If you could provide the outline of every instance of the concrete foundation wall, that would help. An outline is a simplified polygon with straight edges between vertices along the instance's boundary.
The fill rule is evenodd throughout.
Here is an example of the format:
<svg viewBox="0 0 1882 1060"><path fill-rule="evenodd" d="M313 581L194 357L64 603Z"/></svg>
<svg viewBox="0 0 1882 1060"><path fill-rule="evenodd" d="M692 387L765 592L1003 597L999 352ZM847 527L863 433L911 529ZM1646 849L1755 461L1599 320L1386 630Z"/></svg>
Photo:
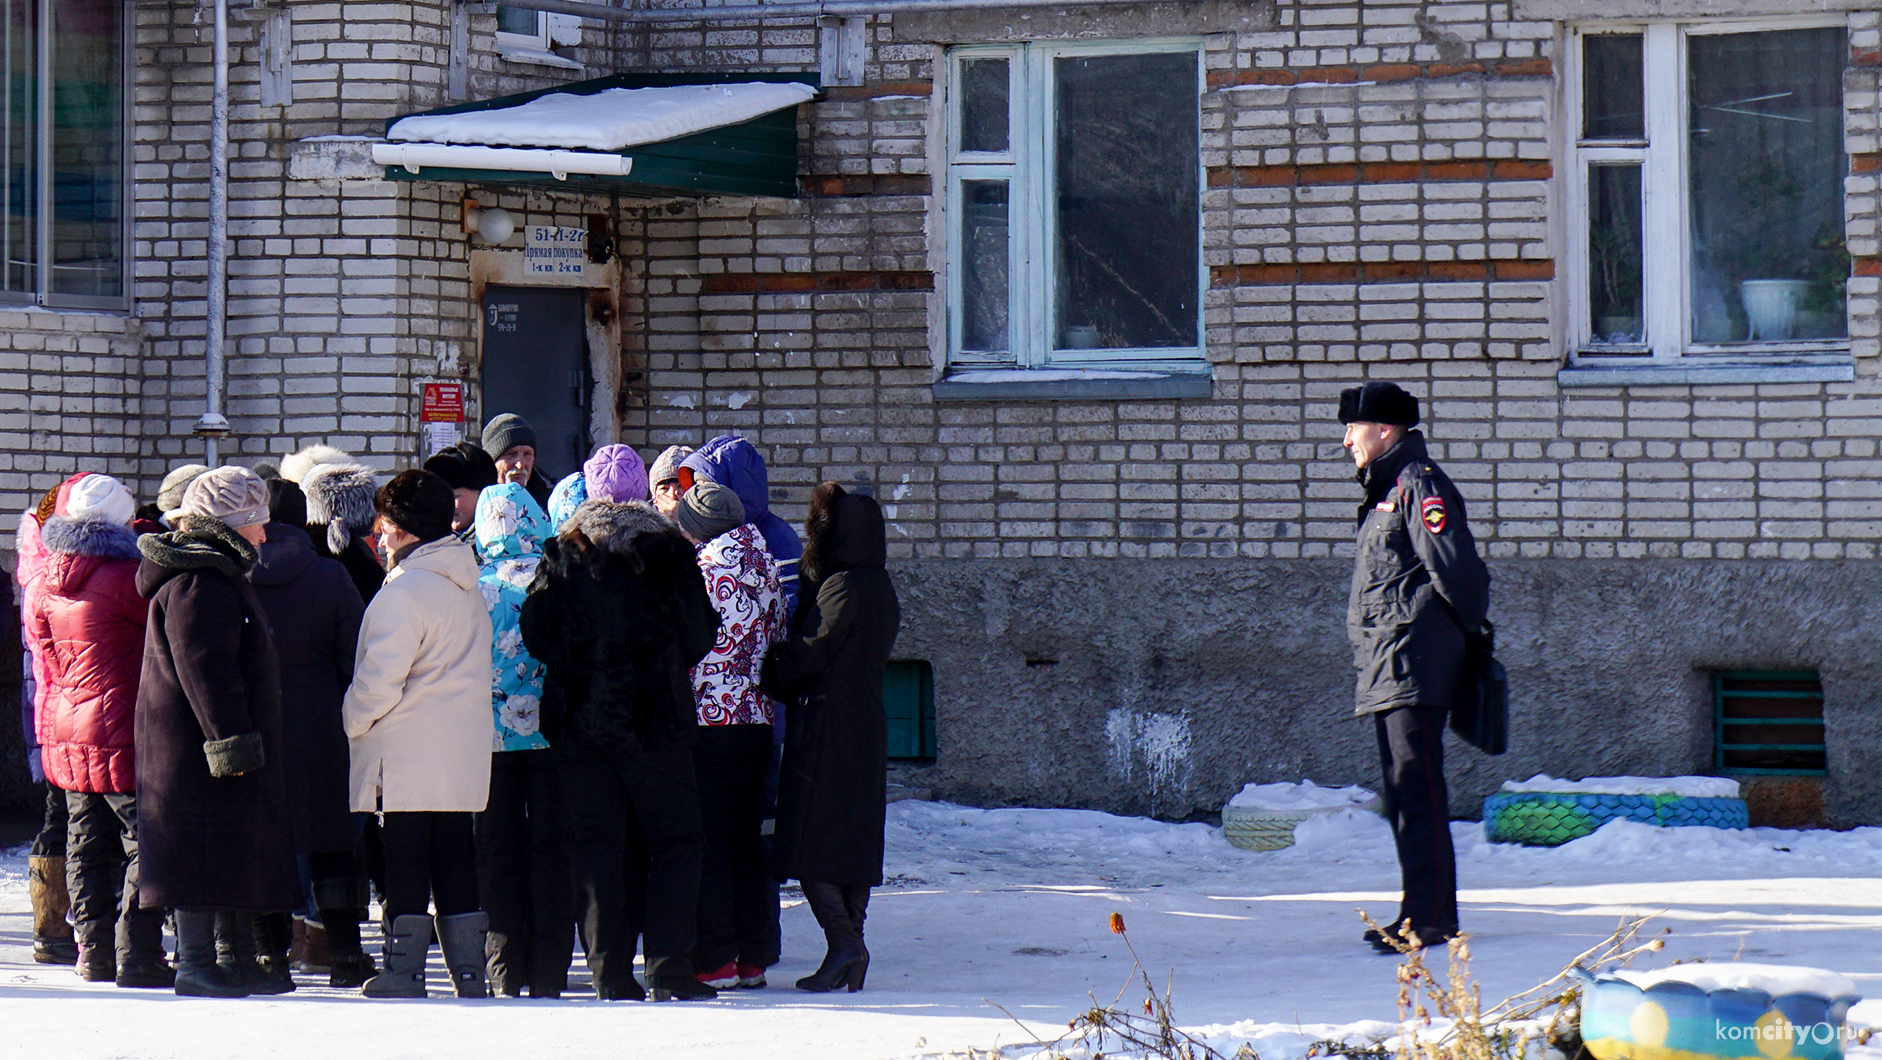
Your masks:
<svg viewBox="0 0 1882 1060"><path fill-rule="evenodd" d="M1283 781L1378 785L1379 764L1372 722L1352 717L1353 677L1343 623L1349 565L1331 561L1088 561L961 559L892 564L906 619L894 655L931 661L935 674L939 758L913 777L940 797L973 803L1078 806L1169 817L1216 810L1245 783ZM1495 759L1448 739L1453 813L1472 818L1503 780L1545 772L1557 776L1713 773L1711 671L1814 667L1822 675L1830 772L1825 788L1825 817L1839 825L1882 823L1882 658L1874 651L1874 630L1882 627L1882 571L1867 563L1507 560L1493 563L1492 611L1512 689L1511 751Z"/></svg>

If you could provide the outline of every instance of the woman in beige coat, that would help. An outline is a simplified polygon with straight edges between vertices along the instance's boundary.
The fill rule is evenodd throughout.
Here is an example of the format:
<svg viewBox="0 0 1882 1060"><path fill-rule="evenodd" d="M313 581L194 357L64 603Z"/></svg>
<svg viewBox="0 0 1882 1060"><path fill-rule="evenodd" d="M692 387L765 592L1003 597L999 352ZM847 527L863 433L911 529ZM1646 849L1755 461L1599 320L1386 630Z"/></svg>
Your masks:
<svg viewBox="0 0 1882 1060"><path fill-rule="evenodd" d="M392 570L363 615L353 679L342 708L351 748L351 799L354 812L381 812L385 871L386 971L367 981L361 992L371 997L425 997L424 966L434 927L426 907L436 905L436 933L459 997L484 997L485 915L479 909L471 816L487 806L492 749L489 706L492 629L479 586L479 568L470 547L451 534L454 499L450 485L431 472L407 471L395 477L375 495L380 542Z"/></svg>

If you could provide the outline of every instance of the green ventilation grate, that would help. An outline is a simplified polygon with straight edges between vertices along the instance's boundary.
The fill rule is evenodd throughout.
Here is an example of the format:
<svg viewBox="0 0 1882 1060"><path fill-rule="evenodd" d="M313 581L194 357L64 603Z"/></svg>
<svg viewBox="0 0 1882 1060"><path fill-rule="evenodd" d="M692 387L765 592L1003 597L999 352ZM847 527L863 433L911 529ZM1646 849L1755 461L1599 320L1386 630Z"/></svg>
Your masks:
<svg viewBox="0 0 1882 1060"><path fill-rule="evenodd" d="M1715 767L1720 773L1764 775L1827 775L1827 763L1823 715L1823 693L1818 673L1813 670L1784 671L1726 671L1713 674L1715 737Z"/></svg>
<svg viewBox="0 0 1882 1060"><path fill-rule="evenodd" d="M937 754L932 666L921 660L889 661L885 675L884 705L887 727L887 754L890 759L917 760L933 760Z"/></svg>

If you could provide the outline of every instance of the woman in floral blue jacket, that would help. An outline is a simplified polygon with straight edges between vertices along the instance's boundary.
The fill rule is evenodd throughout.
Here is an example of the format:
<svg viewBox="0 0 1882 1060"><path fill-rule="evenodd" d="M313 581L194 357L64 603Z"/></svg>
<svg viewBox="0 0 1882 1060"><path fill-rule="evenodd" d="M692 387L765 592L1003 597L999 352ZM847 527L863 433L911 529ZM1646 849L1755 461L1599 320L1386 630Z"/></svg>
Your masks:
<svg viewBox="0 0 1882 1060"><path fill-rule="evenodd" d="M521 607L542 556L542 543L552 532L547 515L522 485L507 482L481 491L473 524L483 562L479 584L493 624L492 695L494 746L489 804L477 821L479 884L489 922L487 971L493 994L518 997L527 985L530 997L557 997L566 985L574 934L573 889L564 802L547 741L539 731L545 667L525 650L519 625Z"/></svg>

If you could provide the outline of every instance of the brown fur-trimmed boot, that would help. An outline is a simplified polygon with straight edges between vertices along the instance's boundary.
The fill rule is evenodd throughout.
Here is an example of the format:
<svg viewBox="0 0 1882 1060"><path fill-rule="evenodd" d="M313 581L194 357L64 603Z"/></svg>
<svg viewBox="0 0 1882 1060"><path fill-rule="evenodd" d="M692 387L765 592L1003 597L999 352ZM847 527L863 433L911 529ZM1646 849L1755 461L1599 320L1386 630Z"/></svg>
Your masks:
<svg viewBox="0 0 1882 1060"><path fill-rule="evenodd" d="M70 908L64 857L30 856L28 860L29 870L29 896L33 912L34 943L33 951L37 963L73 965L78 961L78 950L72 927L67 918Z"/></svg>

